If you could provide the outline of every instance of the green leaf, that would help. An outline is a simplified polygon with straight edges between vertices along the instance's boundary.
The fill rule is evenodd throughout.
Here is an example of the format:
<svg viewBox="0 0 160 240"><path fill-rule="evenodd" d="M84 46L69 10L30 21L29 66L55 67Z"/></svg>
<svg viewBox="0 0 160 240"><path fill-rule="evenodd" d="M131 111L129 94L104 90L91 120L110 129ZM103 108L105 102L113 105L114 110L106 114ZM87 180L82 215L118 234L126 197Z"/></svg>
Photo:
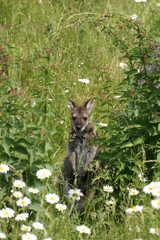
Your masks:
<svg viewBox="0 0 160 240"><path fill-rule="evenodd" d="M158 106L160 106L160 100L157 100Z"/></svg>
<svg viewBox="0 0 160 240"><path fill-rule="evenodd" d="M45 152L48 152L49 150L53 151L53 144L49 143L51 142L46 142L45 147Z"/></svg>
<svg viewBox="0 0 160 240"><path fill-rule="evenodd" d="M149 129L148 130L150 136L154 136L158 135L157 127L155 126L154 126Z"/></svg>
<svg viewBox="0 0 160 240"><path fill-rule="evenodd" d="M160 160L160 152L158 152L157 155L157 160Z"/></svg>
<svg viewBox="0 0 160 240"><path fill-rule="evenodd" d="M24 147L32 145L26 140L27 139L21 138L17 140L16 145L20 145Z"/></svg>
<svg viewBox="0 0 160 240"><path fill-rule="evenodd" d="M122 143L121 149L124 148L132 147L133 145L134 144L129 141L127 142L123 144Z"/></svg>
<svg viewBox="0 0 160 240"><path fill-rule="evenodd" d="M37 212L44 212L44 208L43 210L42 206L39 205L41 204L33 203L31 205L30 203L29 209L33 210Z"/></svg>
<svg viewBox="0 0 160 240"><path fill-rule="evenodd" d="M21 146L18 146L14 148L14 152L15 151L21 154L27 155L28 153L27 149L25 147Z"/></svg>
<svg viewBox="0 0 160 240"><path fill-rule="evenodd" d="M145 143L144 142L144 138L142 137L140 137L138 138L133 141L133 145L135 146L141 144Z"/></svg>
<svg viewBox="0 0 160 240"><path fill-rule="evenodd" d="M139 109L138 108L134 110L135 117L138 117L139 113Z"/></svg>
<svg viewBox="0 0 160 240"><path fill-rule="evenodd" d="M10 146L5 142L3 142L2 145L5 153L10 156Z"/></svg>

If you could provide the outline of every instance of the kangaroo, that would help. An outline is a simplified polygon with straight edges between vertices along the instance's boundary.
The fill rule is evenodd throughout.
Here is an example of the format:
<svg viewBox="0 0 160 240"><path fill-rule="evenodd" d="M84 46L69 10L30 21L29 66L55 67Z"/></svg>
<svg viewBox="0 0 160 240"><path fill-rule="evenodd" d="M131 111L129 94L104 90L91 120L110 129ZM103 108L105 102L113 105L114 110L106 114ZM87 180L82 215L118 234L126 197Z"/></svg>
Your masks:
<svg viewBox="0 0 160 240"><path fill-rule="evenodd" d="M68 155L65 159L62 169L62 173L65 183L63 187L63 195L67 197L69 189L76 187L82 191L84 195L86 194L87 180L89 174L88 172L88 168L90 164L95 158L97 154L98 146L91 144L91 141L95 139L94 129L92 124L90 123L89 118L92 109L94 105L94 100L90 99L84 105L80 106L71 100L68 100L72 118L71 121L71 132L69 133L69 137L67 147L67 151Z"/></svg>

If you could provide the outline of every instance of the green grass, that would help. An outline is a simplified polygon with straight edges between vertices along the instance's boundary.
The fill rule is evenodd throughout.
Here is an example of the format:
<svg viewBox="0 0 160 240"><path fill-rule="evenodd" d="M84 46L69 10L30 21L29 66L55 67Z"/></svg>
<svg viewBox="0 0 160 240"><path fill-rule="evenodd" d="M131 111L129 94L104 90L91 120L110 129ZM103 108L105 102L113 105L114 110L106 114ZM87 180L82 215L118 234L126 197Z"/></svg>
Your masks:
<svg viewBox="0 0 160 240"><path fill-rule="evenodd" d="M89 1L57 1L37 0L33 1L13 0L1 0L0 5L0 128L0 136L1 140L0 149L1 162L8 163L12 170L8 177L1 174L1 183L4 188L0 195L0 210L6 205L12 207L18 212L14 198L10 195L13 179L23 177L28 186L36 186L42 189L38 199L30 196L34 203L33 209L30 208L31 215L29 224L36 220L42 221L45 225L45 233L35 232L39 239L50 236L54 239L67 240L76 239L134 239L138 238L149 239L159 239L154 235L149 235L149 227L158 227L157 212L150 208L150 198L142 193L139 199L127 201L126 192L120 209L115 204L111 211L104 203L106 198L103 193L101 197L102 202L99 208L94 207L94 202L90 204L91 209L86 212L83 218L76 214L71 216L68 209L64 214L57 213L54 207L43 203L44 196L49 192L54 192L58 194L57 181L66 151L67 140L70 127L70 111L68 107L67 98L72 99L78 103L82 103L91 98L95 98L95 104L91 119L97 127L99 122L107 123L109 117L105 116L106 108L101 103L106 100L106 95L114 90L126 75L119 66L120 62L126 61L124 54L120 50L120 41L116 42L116 37L123 40L130 50L138 42L137 37L132 29L127 26L130 15L137 14L137 22L146 29L146 34L155 39L159 37L160 25L160 8L155 0L149 0L145 3L137 3L133 0L125 1L109 0ZM21 224L17 223L12 219L10 223L0 218L0 229L9 235L8 239L21 239L22 233L19 229ZM42 186L40 181L34 179L37 169L45 167L51 169L53 178ZM127 217L124 211L128 204L134 204L137 200L138 204L145 203L144 215L137 213ZM91 228L92 234L86 237L75 232L76 226L84 224ZM78 78L86 78L90 80L89 85L78 82ZM100 137L104 137L105 132L98 129ZM141 228L140 232L135 231L137 225ZM138 187L141 192L143 187L143 183ZM115 108L120 103L115 102ZM138 186L138 179L134 180ZM42 212L38 212L42 206ZM16 229L13 233L14 225ZM4 230L7 225L7 231Z"/></svg>

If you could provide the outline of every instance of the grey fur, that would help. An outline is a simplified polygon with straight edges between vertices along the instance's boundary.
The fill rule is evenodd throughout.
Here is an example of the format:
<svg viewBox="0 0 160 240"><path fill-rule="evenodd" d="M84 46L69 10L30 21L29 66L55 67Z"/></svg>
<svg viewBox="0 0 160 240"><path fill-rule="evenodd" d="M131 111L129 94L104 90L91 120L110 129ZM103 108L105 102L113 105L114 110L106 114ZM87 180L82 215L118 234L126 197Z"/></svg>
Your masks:
<svg viewBox="0 0 160 240"><path fill-rule="evenodd" d="M89 116L91 111L93 107L94 101L92 100L87 101L83 106L79 106L75 103L69 99L69 104L71 109L72 119L71 127L72 127L71 131L69 135L69 138L67 146L67 151L68 155L65 159L62 169L62 174L64 179L63 188L63 195L68 196L69 189L77 188L81 190L85 196L86 192L89 173L88 172L88 168L90 164L95 158L97 154L98 146L96 145L91 145L91 141L95 139L94 129L92 124L89 121Z"/></svg>

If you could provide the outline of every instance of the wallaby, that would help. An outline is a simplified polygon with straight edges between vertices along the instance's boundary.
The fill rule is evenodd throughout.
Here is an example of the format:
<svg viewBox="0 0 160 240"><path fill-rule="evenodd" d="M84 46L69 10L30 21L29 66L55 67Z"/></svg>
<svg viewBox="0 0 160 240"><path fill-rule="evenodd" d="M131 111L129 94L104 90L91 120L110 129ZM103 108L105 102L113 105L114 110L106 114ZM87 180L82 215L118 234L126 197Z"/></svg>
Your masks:
<svg viewBox="0 0 160 240"><path fill-rule="evenodd" d="M89 117L94 104L94 100L90 99L82 106L77 105L76 103L71 100L68 100L72 118L71 121L71 133L70 131L67 147L68 156L65 158L64 163L62 169L62 173L64 180L63 191L63 195L67 197L69 189L70 189L75 187L79 189L86 195L86 190L88 175L88 168L90 164L95 158L98 151L98 147L97 144L94 145L90 142L95 139L94 129L92 124L89 121Z"/></svg>

